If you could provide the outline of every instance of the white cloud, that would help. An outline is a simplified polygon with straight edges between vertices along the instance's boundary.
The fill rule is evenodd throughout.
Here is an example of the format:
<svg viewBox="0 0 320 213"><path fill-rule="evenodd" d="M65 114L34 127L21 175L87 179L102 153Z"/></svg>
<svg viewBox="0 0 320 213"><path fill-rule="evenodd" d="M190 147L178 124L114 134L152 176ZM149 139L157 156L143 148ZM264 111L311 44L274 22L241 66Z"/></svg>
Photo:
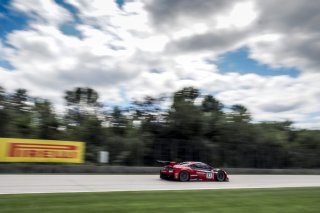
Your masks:
<svg viewBox="0 0 320 213"><path fill-rule="evenodd" d="M248 2L242 2L235 4L229 13L221 15L217 17L217 23L216 28L220 29L229 28L237 28L246 27L250 25L257 17L257 11L255 7L254 2L250 1L246 1Z"/></svg>
<svg viewBox="0 0 320 213"><path fill-rule="evenodd" d="M55 0L31 0L25 1L17 0L13 0L12 2L12 6L14 9L25 13L36 21L41 23L44 24L48 24L57 25L62 23L66 21L71 21L72 17L70 13L65 9L57 5L54 1Z"/></svg>
<svg viewBox="0 0 320 213"><path fill-rule="evenodd" d="M127 1L121 10L114 1L67 0L67 2L77 8L81 22L73 26L82 34L81 38L66 35L59 30L59 26L72 20L72 14L53 1L30 1L14 0L11 7L29 14L33 18L26 30L19 30L9 33L6 38L6 43L12 46L0 45L1 56L16 68L12 73L0 67L0 84L10 91L20 87L28 89L30 94L50 99L60 107L63 103L63 92L77 86L87 86L96 89L105 103L120 104L149 95L156 96L171 93L185 86L195 86L207 93L213 94L226 105L241 104L248 106L256 121L268 121L290 119L297 122L297 126L312 128L320 128L320 118L310 118L310 114L320 112L320 92L318 85L320 79L319 68L319 33L312 23L318 18L311 7L303 5L301 1L295 0L292 6L276 8L277 13L271 17L271 5L277 5L276 1L261 4L253 1L198 0ZM234 73L222 74L215 63L218 55L245 46L250 49L250 57L262 63L275 67L298 67L302 74L296 78L285 76L260 76L256 74L239 74L235 68ZM291 30L290 25L299 11L304 14L301 19L305 20L299 30ZM319 6L313 3L313 8Z"/></svg>

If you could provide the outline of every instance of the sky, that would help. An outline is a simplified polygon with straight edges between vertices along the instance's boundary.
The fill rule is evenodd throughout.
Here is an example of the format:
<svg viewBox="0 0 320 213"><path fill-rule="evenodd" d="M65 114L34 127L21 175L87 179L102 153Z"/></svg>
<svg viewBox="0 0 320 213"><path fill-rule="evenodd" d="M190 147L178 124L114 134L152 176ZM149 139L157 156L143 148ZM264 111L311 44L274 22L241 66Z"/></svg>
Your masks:
<svg viewBox="0 0 320 213"><path fill-rule="evenodd" d="M187 86L197 87L204 94L212 94L226 106L242 104L250 110L254 122L292 120L296 128L320 129L320 24L320 1L286 0L270 0L266 1L250 0L81 0L0 0L0 85L10 92L21 87L27 89L30 95L48 99L55 104L58 109L64 104L63 95L65 91L78 87L91 87L99 92L101 101L107 105L127 105L132 99L141 99L146 96L157 96L171 93Z"/></svg>

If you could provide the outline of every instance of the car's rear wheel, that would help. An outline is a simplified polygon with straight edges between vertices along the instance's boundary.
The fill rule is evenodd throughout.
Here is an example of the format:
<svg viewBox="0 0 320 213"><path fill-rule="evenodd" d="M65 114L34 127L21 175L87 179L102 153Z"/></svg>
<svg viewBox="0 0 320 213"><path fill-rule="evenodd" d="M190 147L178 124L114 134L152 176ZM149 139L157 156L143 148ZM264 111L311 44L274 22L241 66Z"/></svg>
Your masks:
<svg viewBox="0 0 320 213"><path fill-rule="evenodd" d="M224 171L220 170L218 170L216 175L217 181L221 181L219 182L225 181L226 177L226 175Z"/></svg>
<svg viewBox="0 0 320 213"><path fill-rule="evenodd" d="M183 182L189 181L190 177L189 173L186 171L181 171L179 175L179 179L182 183Z"/></svg>

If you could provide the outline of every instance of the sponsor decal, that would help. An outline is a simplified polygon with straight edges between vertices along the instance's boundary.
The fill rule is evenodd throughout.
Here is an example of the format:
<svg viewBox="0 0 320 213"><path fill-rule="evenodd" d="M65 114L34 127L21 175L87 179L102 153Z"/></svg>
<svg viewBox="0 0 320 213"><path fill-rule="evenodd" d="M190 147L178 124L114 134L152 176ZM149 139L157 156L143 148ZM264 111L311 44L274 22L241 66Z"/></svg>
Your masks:
<svg viewBox="0 0 320 213"><path fill-rule="evenodd" d="M77 149L79 148L73 145L62 145L48 144L16 143L10 143L9 146L8 153L8 157L20 157L41 158L76 158L77 156Z"/></svg>
<svg viewBox="0 0 320 213"><path fill-rule="evenodd" d="M84 146L83 142L66 141L48 140L19 139L9 138L0 138L0 162L50 162L73 163L83 163Z"/></svg>
<svg viewBox="0 0 320 213"><path fill-rule="evenodd" d="M213 177L213 173L212 172L208 172L207 174L206 172L206 176L208 179L212 179Z"/></svg>
<svg viewBox="0 0 320 213"><path fill-rule="evenodd" d="M207 173L200 171L195 172L199 175L203 175Z"/></svg>

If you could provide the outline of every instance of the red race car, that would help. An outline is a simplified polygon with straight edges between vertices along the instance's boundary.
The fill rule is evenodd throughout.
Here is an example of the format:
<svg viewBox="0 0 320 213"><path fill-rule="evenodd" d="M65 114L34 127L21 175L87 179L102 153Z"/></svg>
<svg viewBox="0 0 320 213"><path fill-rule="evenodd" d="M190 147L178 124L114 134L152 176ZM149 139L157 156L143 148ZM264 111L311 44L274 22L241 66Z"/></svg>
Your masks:
<svg viewBox="0 0 320 213"><path fill-rule="evenodd" d="M215 169L212 167L204 163L200 162L183 162L179 163L167 161L159 161L158 162L166 165L160 170L160 178L163 179L174 180L178 180L184 182L192 180L209 181L229 181L229 179L227 173L223 170L219 169Z"/></svg>

